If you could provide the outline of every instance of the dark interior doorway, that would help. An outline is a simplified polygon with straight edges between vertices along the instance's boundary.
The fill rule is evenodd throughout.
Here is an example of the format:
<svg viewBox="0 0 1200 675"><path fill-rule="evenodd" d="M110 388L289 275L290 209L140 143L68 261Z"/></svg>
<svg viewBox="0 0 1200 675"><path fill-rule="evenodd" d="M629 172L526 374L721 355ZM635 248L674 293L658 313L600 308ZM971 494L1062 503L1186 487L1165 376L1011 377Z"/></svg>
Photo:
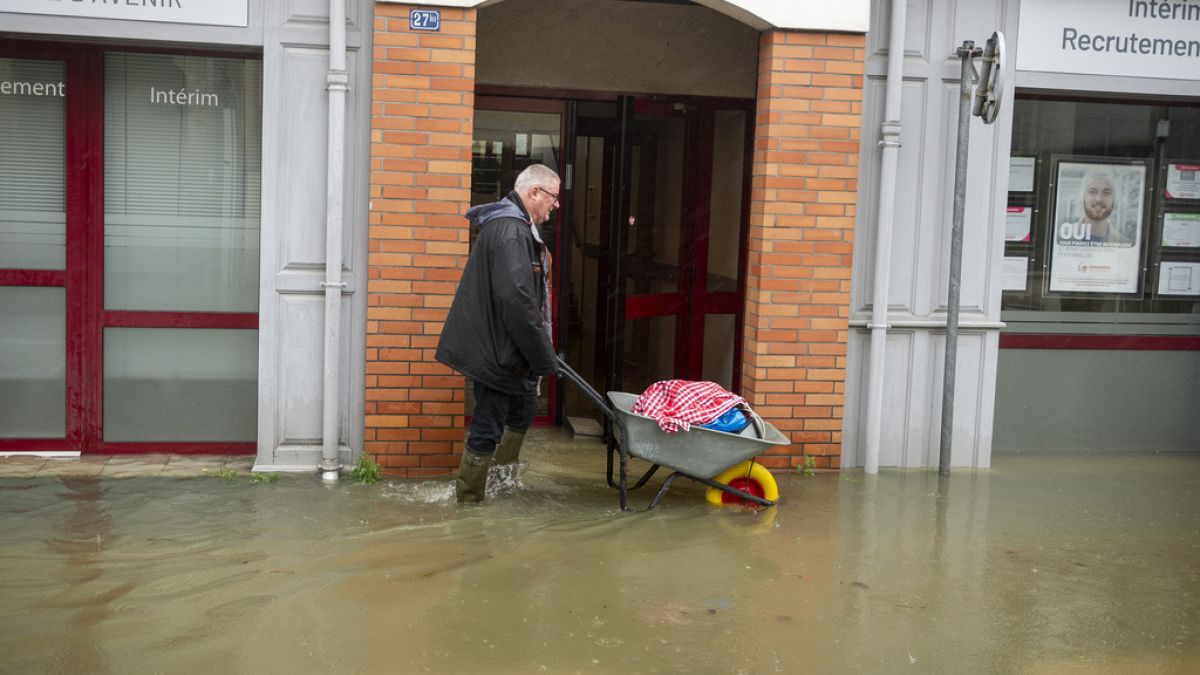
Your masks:
<svg viewBox="0 0 1200 675"><path fill-rule="evenodd" d="M493 119L497 110L552 114L547 105L564 106L563 151L552 154L564 183L562 209L543 230L555 253L556 346L574 368L599 390L640 391L656 380L676 378L714 381L735 392L739 386L741 338L753 100L683 97L609 97L605 100L520 98L488 95L477 99L476 164L488 163L486 152L499 152L480 145L479 118ZM571 387L559 386L556 397L545 399L544 414L595 419L594 405ZM512 148L532 151L537 130L513 130ZM497 186L500 195L511 189L512 173L507 186ZM529 141L522 145L517 136L528 131Z"/></svg>

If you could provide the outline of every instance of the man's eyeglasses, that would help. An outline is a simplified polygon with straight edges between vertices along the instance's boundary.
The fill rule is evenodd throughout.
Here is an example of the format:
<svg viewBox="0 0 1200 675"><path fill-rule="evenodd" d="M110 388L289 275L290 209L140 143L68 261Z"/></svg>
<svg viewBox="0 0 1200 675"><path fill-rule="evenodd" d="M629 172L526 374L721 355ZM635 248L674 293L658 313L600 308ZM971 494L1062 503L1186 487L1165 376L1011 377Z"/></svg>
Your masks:
<svg viewBox="0 0 1200 675"><path fill-rule="evenodd" d="M551 192L541 186L537 186L539 190L548 195L551 196L554 204L559 204L559 194Z"/></svg>

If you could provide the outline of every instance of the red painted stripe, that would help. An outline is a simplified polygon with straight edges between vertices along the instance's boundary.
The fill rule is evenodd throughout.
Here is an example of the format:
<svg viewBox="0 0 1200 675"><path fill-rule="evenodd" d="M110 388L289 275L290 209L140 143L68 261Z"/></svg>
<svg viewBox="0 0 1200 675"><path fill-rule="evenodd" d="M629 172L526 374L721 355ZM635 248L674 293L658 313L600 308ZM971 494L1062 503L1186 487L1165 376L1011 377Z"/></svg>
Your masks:
<svg viewBox="0 0 1200 675"><path fill-rule="evenodd" d="M256 455L256 443L252 442L108 442L100 445L99 450L84 453L90 455L126 455L149 454L204 455Z"/></svg>
<svg viewBox="0 0 1200 675"><path fill-rule="evenodd" d="M78 451L77 445L68 439L61 438L59 439L0 439L0 452L38 452L61 451Z"/></svg>
<svg viewBox="0 0 1200 675"><path fill-rule="evenodd" d="M629 295L626 300L626 306L625 319L630 320L676 315L682 310L684 303L684 295L680 293L662 293L650 295Z"/></svg>
<svg viewBox="0 0 1200 675"><path fill-rule="evenodd" d="M110 311L103 312L103 327L156 328L195 328L218 329L256 329L258 325L258 315L249 313L183 312L141 311Z"/></svg>
<svg viewBox="0 0 1200 675"><path fill-rule="evenodd" d="M67 274L65 270L42 270L20 269L0 269L0 286L54 287L67 286Z"/></svg>
<svg viewBox="0 0 1200 675"><path fill-rule="evenodd" d="M1118 350L1153 350L1200 351L1200 336L1163 336L1117 335L1049 334L1034 334L1009 333L1001 334L999 346L1003 349L1055 349Z"/></svg>

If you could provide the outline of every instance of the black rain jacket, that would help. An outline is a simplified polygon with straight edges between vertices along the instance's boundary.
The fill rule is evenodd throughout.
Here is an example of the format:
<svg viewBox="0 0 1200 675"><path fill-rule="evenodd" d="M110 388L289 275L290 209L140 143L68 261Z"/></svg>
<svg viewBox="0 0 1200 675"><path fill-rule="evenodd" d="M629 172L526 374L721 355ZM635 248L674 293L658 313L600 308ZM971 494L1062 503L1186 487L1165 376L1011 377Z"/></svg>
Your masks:
<svg viewBox="0 0 1200 675"><path fill-rule="evenodd" d="M438 361L493 389L510 394L527 394L536 391L537 377L553 374L558 367L544 313L544 275L541 262L541 244L534 239L529 218L517 194L513 192L500 201L471 208L465 216L479 230L439 340L435 356Z"/></svg>

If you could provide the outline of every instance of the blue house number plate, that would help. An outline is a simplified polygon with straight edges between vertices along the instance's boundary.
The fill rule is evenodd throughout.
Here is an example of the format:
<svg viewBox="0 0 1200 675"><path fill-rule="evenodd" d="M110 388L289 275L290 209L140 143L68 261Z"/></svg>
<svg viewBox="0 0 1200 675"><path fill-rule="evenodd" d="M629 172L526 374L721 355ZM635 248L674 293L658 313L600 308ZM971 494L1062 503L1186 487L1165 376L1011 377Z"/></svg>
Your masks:
<svg viewBox="0 0 1200 675"><path fill-rule="evenodd" d="M412 9L410 12L410 30L435 31L440 31L440 10L426 10Z"/></svg>

